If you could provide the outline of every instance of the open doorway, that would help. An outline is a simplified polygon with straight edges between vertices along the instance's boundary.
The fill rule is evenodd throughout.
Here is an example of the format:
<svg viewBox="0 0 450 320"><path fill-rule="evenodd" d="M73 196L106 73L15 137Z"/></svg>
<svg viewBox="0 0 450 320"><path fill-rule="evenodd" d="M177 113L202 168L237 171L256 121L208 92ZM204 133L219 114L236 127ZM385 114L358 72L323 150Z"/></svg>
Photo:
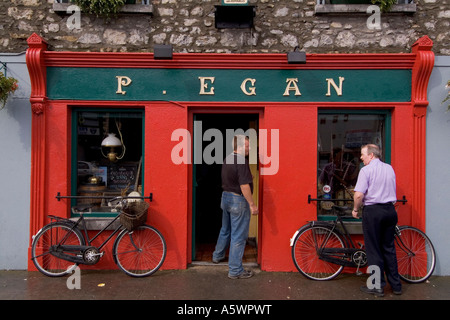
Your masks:
<svg viewBox="0 0 450 320"><path fill-rule="evenodd" d="M226 129L232 129L234 130L241 129L245 132L249 129L255 129L258 133L258 114L194 114L194 120L198 129L201 125L201 134L202 138L198 137L199 132L194 131L193 141L195 149L197 141L202 141L202 153L209 145L215 143L213 139L203 141L204 134L209 129L216 129L221 132L223 139L223 148L222 152L223 158L217 163L207 164L203 158L202 163L193 165L193 202L192 241L192 260L198 263L208 263L212 261L212 256L221 226L222 212L220 205L222 189L221 184L221 162L226 155ZM249 235L243 259L243 263L257 263L258 225L258 216L251 216ZM250 168L254 177L253 181L254 189L254 200L258 204L259 177L258 164L251 164ZM217 154L211 154L216 158Z"/></svg>

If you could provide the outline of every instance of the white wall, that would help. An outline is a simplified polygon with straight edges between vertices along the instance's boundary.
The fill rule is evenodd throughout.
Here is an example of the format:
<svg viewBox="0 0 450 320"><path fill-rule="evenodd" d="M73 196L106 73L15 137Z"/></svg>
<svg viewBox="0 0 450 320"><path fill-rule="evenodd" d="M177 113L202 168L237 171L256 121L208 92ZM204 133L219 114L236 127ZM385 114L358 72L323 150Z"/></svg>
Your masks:
<svg viewBox="0 0 450 320"><path fill-rule="evenodd" d="M30 95L30 82L25 62L25 53L20 54L0 54L0 61L7 64L7 75L18 79L19 88L9 99L4 109L0 111L0 270L18 269L27 269L30 210L30 188L31 110L29 99Z"/></svg>
<svg viewBox="0 0 450 320"><path fill-rule="evenodd" d="M445 104L441 102L446 98L448 90L444 86L450 78L450 56L437 56L435 60L435 65L430 80L428 88L428 96L429 104L427 114L427 136L426 140L427 146L426 155L426 232L433 243L437 254L437 263L434 275L450 275L450 250L447 248L450 243L450 126L450 111L447 113L447 106L450 101Z"/></svg>

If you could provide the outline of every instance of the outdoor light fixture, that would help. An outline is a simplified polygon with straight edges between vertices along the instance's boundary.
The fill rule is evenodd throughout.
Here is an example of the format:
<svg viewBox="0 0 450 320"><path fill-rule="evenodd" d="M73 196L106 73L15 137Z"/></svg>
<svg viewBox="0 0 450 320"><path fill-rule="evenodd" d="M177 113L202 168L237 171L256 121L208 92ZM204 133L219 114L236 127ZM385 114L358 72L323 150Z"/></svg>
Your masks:
<svg viewBox="0 0 450 320"><path fill-rule="evenodd" d="M305 64L306 62L306 53L303 51L298 51L299 47L298 46L294 48L294 51L290 52L287 53L287 59L289 64Z"/></svg>
<svg viewBox="0 0 450 320"><path fill-rule="evenodd" d="M171 45L155 45L154 48L154 59L172 59L173 57L173 46Z"/></svg>

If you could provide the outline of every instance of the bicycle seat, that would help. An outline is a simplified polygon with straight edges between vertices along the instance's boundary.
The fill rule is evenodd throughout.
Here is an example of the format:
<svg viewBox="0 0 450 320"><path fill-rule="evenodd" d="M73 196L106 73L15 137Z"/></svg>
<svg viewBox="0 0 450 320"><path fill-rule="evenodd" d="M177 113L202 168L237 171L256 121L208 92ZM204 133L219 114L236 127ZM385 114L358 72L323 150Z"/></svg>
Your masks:
<svg viewBox="0 0 450 320"><path fill-rule="evenodd" d="M351 211L352 209L350 207L346 206L339 206L335 205L332 207L334 211L335 211L337 215L342 216L348 215Z"/></svg>

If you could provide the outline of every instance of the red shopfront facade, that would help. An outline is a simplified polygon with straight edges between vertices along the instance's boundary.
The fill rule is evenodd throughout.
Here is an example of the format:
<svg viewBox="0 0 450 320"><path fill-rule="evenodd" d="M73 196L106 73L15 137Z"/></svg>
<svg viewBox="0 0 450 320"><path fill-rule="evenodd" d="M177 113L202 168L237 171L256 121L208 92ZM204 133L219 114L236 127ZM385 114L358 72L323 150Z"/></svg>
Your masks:
<svg viewBox="0 0 450 320"><path fill-rule="evenodd" d="M220 181L217 177L218 167L210 164L223 156L226 129L240 129L257 134L257 160L252 168L260 213L251 226L257 245L257 262L265 271L295 271L288 241L299 227L311 220L330 218L330 199L347 199L360 166L357 160L361 143L375 142L382 146L385 161L391 163L397 174L397 198L405 197L408 201L398 209L400 224L409 224L425 230L425 142L428 81L434 64L431 40L425 36L415 43L411 53L391 54L307 54L305 64L288 64L285 54L173 54L172 60L156 60L152 53L48 52L46 41L34 33L28 40L27 61L31 81L32 137L30 235L34 234L47 223L47 214L75 217L79 199L63 197L87 194L116 194L125 190L138 191L145 197L152 196L148 219L165 237L168 249L162 269L184 269L195 260L199 245L216 237L220 226ZM113 132L122 142L112 162L101 145L102 138ZM92 215L92 221L108 220L109 214L99 200ZM107 253L95 268L116 269L111 255Z"/></svg>

